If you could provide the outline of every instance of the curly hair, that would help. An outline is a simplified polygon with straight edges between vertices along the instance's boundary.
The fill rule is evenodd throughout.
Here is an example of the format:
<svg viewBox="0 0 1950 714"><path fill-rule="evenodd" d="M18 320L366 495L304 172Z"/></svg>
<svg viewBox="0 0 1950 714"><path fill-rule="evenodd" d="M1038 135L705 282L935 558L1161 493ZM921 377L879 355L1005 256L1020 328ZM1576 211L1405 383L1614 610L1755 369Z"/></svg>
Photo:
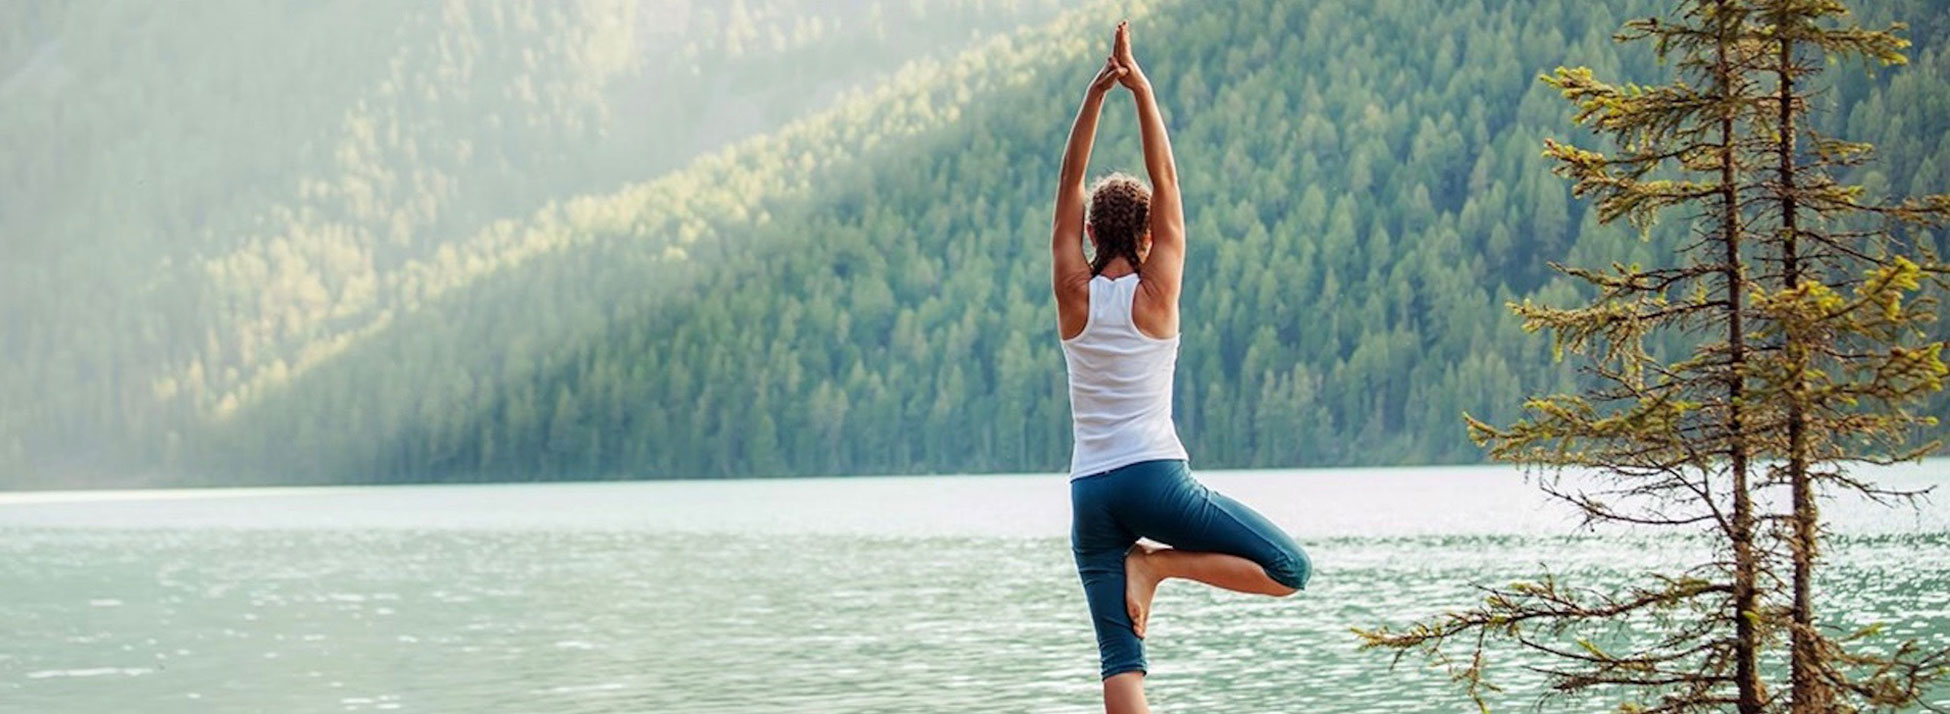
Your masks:
<svg viewBox="0 0 1950 714"><path fill-rule="evenodd" d="M1123 256L1136 271L1140 267L1139 244L1148 227L1148 206L1151 194L1150 189L1135 177L1118 171L1098 179L1091 188L1087 221L1095 246L1095 253L1090 266L1093 275L1099 275L1117 256Z"/></svg>

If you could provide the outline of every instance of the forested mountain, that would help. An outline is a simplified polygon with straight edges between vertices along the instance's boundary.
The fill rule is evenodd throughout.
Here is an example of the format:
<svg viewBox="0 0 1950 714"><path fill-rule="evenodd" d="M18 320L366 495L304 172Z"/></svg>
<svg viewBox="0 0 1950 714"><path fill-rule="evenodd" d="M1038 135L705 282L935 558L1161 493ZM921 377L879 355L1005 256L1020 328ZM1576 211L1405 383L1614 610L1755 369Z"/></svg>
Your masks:
<svg viewBox="0 0 1950 714"><path fill-rule="evenodd" d="M1606 76L1657 76L1651 57L1609 39L1624 18L1656 13L1660 4L1402 0L1098 3L1056 16L1050 3L777 3L456 4L425 16L376 2L367 15L310 9L278 21L316 28L267 59L267 77L317 76L317 91L289 92L226 63L278 41L250 35L247 11L206 4L203 24L155 9L153 22L208 27L139 51L175 62L127 93L91 86L86 66L82 11L53 6L5 42L0 96L66 97L55 117L30 102L0 102L5 268L0 464L8 483L271 483L1061 470L1069 447L1067 403L1047 284L1048 208L1064 132L1116 18L1128 13L1171 126L1185 188L1190 242L1176 414L1200 467L1476 461L1458 415L1508 422L1522 397L1574 380L1502 307L1508 300L1568 301L1544 261L1661 263L1685 226L1664 226L1648 237L1595 225L1539 156L1544 137L1574 138L1562 103L1534 79L1558 64L1590 65ZM1950 189L1950 28L1928 0L1865 6L1871 20L1912 22L1913 67L1834 73L1823 129L1882 147L1865 182L1890 194ZM1128 98L1113 96L1092 169L1142 170ZM247 117L224 109L257 91L293 97L276 115ZM722 139L761 129L767 134L702 156Z"/></svg>
<svg viewBox="0 0 1950 714"><path fill-rule="evenodd" d="M229 401L322 359L437 291L520 249L505 237L551 203L664 173L736 140L771 131L851 91L878 84L916 57L949 56L987 37L1055 17L1058 0L742 0L731 2L596 0L548 3L471 0L444 4L355 1L328 5L212 2L179 7L137 3L15 3L0 31L0 357L0 474L25 480L114 480L166 464L165 449L188 440ZM471 266L442 263L464 254Z"/></svg>

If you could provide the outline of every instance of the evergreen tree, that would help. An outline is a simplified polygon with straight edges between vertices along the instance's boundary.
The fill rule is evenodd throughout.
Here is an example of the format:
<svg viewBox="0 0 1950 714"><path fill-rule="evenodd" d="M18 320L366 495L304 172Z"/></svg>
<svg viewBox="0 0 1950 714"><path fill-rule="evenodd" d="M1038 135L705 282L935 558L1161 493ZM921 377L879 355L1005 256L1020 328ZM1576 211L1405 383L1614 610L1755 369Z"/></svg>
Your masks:
<svg viewBox="0 0 1950 714"><path fill-rule="evenodd" d="M1624 218L1646 232L1667 211L1682 212L1696 230L1673 266L1653 267L1615 262L1608 268L1552 267L1589 285L1597 295L1582 307L1556 308L1525 301L1513 306L1528 331L1550 330L1555 350L1583 355L1595 382L1580 393L1533 398L1524 406L1533 415L1503 428L1466 416L1472 434L1494 457L1544 468L1543 489L1579 508L1588 524L1629 524L1706 533L1714 549L1712 561L1615 592L1584 591L1550 576L1493 589L1482 606L1402 629L1362 631L1365 647L1424 653L1445 665L1481 705L1487 637L1505 637L1553 657L1546 671L1553 691L1568 694L1620 689L1627 709L1672 712L1711 711L1729 703L1744 714L1763 711L1759 658L1766 635L1756 592L1762 564L1756 550L1747 379L1744 241L1749 231L1740 202L1752 158L1740 147L1742 117L1752 113L1759 91L1749 78L1748 7L1735 0L1687 0L1670 15L1629 22L1619 40L1651 42L1679 75L1660 86L1608 85L1587 68L1559 69L1545 80L1578 108L1576 119L1615 144L1611 154L1546 140L1547 153L1578 196L1594 196L1600 222ZM1683 358L1665 360L1647 342L1681 330L1719 337L1692 344ZM1649 641L1601 637L1621 621L1642 621L1658 634ZM1565 467L1596 470L1590 485L1565 479ZM1468 657L1454 660L1446 647L1458 639L1475 644ZM1676 609L1690 615L1681 623L1663 617Z"/></svg>
<svg viewBox="0 0 1950 714"><path fill-rule="evenodd" d="M1920 494L1889 491L1848 472L1849 462L1889 463L1916 459L1935 451L1939 443L1910 444L1913 433L1936 422L1910 409L1941 387L1948 370L1927 328L1935 319L1935 299L1919 292L1933 275L1939 282L1946 269L1927 257L1931 248L1911 229L1941 224L1950 213L1950 196L1934 195L1896 202L1835 180L1832 169L1866 162L1873 147L1815 132L1808 118L1818 76L1831 58L1888 66L1906 63L1900 25L1877 31L1856 23L1840 0L1763 0L1758 6L1759 40L1771 58L1772 110L1755 114L1758 153L1775 164L1757 217L1776 226L1768 241L1772 253L1758 279L1753 306L1765 325L1757 334L1753 403L1769 413L1759 427L1764 451L1775 461L1769 482L1789 488L1791 508L1780 536L1792 568L1788 626L1790 633L1790 711L1800 714L1893 709L1919 704L1923 689L1950 665L1950 649L1927 651L1911 640L1892 649L1857 646L1820 628L1813 593L1823 531L1817 496L1840 490L1878 499L1911 499ZM1919 173L1918 185L1938 177Z"/></svg>
<svg viewBox="0 0 1950 714"><path fill-rule="evenodd" d="M1607 85L1586 69L1561 70L1547 80L1578 106L1577 120L1612 140L1610 155L1550 141L1547 152L1579 196L1594 195L1600 221L1623 218L1648 231L1663 212L1682 210L1697 230L1673 268L1616 263L1606 270L1554 267L1589 284L1598 296L1580 308L1515 305L1527 328L1553 331L1555 348L1585 355L1596 384L1579 394L1535 398L1525 405L1533 416L1502 428L1468 417L1469 429L1494 457L1543 468L1544 490L1578 507L1588 522L1702 532L1714 546L1710 560L1620 592L1582 591L1551 577L1492 589L1483 606L1401 629L1364 631L1365 646L1430 655L1482 702L1488 639L1509 638L1556 661L1543 669L1556 693L1617 693L1627 711L1819 712L1889 710L1914 704L1950 661L1950 651L1926 651L1912 641L1893 648L1855 646L1818 628L1812 593L1821 527L1815 491L1843 488L1875 498L1910 497L1849 476L1841 463L1911 461L1939 444L1907 445L1914 429L1935 423L1909 408L1940 388L1947 370L1926 327L1934 321L1934 300L1912 296L1945 270L1935 262L1920 266L1900 249L1927 249L1928 234L1897 230L1941 222L1950 197L1880 203L1829 176L1827 168L1861 162L1870 148L1808 131L1809 76L1831 55L1898 64L1903 43L1890 32L1826 24L1848 13L1834 0L1688 0L1671 17L1630 22L1621 39L1653 41L1681 76L1660 86ZM1788 513L1757 513L1758 494L1777 486L1791 491ZM1786 686L1772 686L1760 663L1776 657L1789 661ZM1650 637L1605 636L1626 622L1647 626ZM1596 470L1592 484L1565 479L1565 466ZM1671 337L1694 331L1722 338L1688 345ZM1814 152L1804 158L1795 144L1803 131L1813 136ZM1474 644L1465 658L1448 650L1456 639ZM1671 344L1685 347L1683 359L1660 356Z"/></svg>

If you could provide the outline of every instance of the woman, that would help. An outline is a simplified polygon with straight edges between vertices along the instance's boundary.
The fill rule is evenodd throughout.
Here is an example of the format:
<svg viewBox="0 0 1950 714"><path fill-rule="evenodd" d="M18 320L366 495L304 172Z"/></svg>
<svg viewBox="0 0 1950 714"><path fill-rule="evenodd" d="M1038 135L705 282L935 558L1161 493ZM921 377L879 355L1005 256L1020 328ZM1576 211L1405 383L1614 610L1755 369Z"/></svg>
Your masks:
<svg viewBox="0 0 1950 714"><path fill-rule="evenodd" d="M1132 56L1127 24L1118 24L1112 54L1090 85L1069 137L1060 175L1053 230L1053 285L1069 379L1075 443L1071 471L1073 515L1072 545L1100 649L1106 711L1114 713L1149 711L1142 688L1146 667L1142 644L1152 597L1159 582L1182 577L1239 592L1286 596L1304 587L1311 574L1311 561L1291 538L1256 512L1195 482L1187 470L1187 457L1171 419L1172 383L1180 332L1178 304L1185 251L1184 222L1174 159L1151 84ZM1091 188L1086 216L1084 178L1104 97L1119 84L1130 90L1137 106L1150 189L1132 177L1112 173ZM1096 256L1087 262L1080 243L1089 234ZM1171 546L1138 544L1140 537Z"/></svg>

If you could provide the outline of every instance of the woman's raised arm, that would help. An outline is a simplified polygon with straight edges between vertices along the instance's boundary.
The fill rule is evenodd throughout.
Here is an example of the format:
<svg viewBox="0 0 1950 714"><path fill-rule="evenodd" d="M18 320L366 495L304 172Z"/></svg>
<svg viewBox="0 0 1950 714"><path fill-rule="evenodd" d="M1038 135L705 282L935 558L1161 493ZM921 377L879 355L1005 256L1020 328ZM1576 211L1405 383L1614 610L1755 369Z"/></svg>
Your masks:
<svg viewBox="0 0 1950 714"><path fill-rule="evenodd" d="M1087 289L1090 271L1082 250L1086 206L1085 177L1104 98L1126 72L1108 57L1103 67L1090 84L1069 136L1059 175L1052 233L1053 274L1052 285L1058 305L1060 326L1067 335L1080 330L1087 314Z"/></svg>
<svg viewBox="0 0 1950 714"><path fill-rule="evenodd" d="M1117 27L1113 59L1126 73L1118 80L1132 91L1136 103L1145 163L1152 189L1148 215L1152 244L1143 266L1145 283L1174 305L1180 290L1185 252L1185 230L1180 187L1170 140L1150 82L1132 55L1128 23L1120 23ZM1170 322L1173 333L1176 327L1176 311L1172 309Z"/></svg>

